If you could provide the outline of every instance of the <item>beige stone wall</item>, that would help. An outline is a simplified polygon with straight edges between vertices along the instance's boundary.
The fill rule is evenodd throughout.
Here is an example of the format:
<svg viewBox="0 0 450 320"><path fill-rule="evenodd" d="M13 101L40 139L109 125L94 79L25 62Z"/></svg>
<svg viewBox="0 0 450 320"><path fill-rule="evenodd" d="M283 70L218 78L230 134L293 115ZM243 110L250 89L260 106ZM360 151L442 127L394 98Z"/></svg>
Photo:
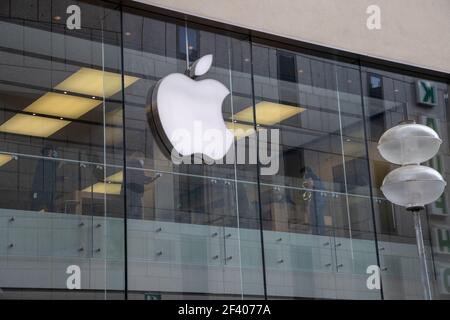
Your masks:
<svg viewBox="0 0 450 320"><path fill-rule="evenodd" d="M137 1L225 23L295 39L402 63L450 73L450 0L137 0ZM374 3L381 8L382 30L369 30L366 26L367 15L366 8Z"/></svg>

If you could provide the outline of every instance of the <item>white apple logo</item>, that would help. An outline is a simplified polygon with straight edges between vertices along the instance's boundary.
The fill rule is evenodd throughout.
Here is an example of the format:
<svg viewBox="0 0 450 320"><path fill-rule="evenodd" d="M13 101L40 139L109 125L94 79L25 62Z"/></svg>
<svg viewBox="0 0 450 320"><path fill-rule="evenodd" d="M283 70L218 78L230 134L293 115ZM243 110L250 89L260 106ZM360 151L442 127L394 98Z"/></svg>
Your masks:
<svg viewBox="0 0 450 320"><path fill-rule="evenodd" d="M194 154L203 154L214 160L220 160L226 155L234 140L234 135L226 126L222 114L222 102L230 92L224 85L214 79L207 79L199 81L193 79L204 74L211 68L213 56L209 54L196 61L188 71L189 77L180 73L173 73L161 79L153 90L151 106L154 123L161 138L169 150L173 148L182 156L188 156Z"/></svg>

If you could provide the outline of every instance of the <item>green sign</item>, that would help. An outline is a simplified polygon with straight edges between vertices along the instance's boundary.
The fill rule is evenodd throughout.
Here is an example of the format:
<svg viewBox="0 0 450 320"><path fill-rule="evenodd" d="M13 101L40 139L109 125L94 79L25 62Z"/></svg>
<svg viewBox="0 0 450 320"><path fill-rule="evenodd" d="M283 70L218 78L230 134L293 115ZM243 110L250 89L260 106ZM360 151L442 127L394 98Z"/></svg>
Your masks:
<svg viewBox="0 0 450 320"><path fill-rule="evenodd" d="M447 200L446 193L443 193L441 197L433 203L429 205L430 210L430 214L441 215L448 215ZM438 154L428 162L428 165L438 171L439 173L444 174L445 171L443 162L440 154ZM421 119L421 123L431 128L435 131L440 135L440 126L438 120L435 118L423 116Z"/></svg>
<svg viewBox="0 0 450 320"><path fill-rule="evenodd" d="M160 293L152 292L147 292L145 293L144 294L144 300L161 300L161 295Z"/></svg>
<svg viewBox="0 0 450 320"><path fill-rule="evenodd" d="M439 288L440 293L448 295L449 293L450 295L450 266L448 265L439 265L437 266L439 278L438 280Z"/></svg>
<svg viewBox="0 0 450 320"><path fill-rule="evenodd" d="M417 102L420 104L430 106L436 106L437 104L437 90L435 84L429 81L425 80L418 80L416 84L417 92Z"/></svg>
<svg viewBox="0 0 450 320"><path fill-rule="evenodd" d="M446 268L442 270L442 282L444 290L444 293L450 294L450 268Z"/></svg>
<svg viewBox="0 0 450 320"><path fill-rule="evenodd" d="M449 254L450 252L450 229L442 228L437 228L434 228L435 236L435 251L441 254Z"/></svg>

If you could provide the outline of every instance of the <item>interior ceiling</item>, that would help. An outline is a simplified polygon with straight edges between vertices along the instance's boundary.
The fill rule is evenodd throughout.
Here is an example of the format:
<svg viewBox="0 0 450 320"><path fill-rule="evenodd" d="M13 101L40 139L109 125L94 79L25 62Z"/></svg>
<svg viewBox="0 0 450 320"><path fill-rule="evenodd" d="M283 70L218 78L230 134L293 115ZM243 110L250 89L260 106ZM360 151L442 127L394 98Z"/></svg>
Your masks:
<svg viewBox="0 0 450 320"><path fill-rule="evenodd" d="M36 79L52 79L55 77L62 81L53 88L61 91L70 90L70 85L75 85L82 82L82 72L89 69L76 67L70 69L79 70L69 72L63 69L59 72L55 70L49 70L45 62L52 61L59 59L64 62L67 57L59 52L52 52L52 55L40 54L38 58L33 58L35 67L30 68L20 64L14 65L3 65L0 75L0 91L2 86L6 92L13 86L15 91L24 95L24 97L30 97L34 95L39 91L36 85ZM311 147L321 145L320 139L328 139L327 135L312 131L309 135L306 130L302 129L302 135L295 134L295 140L288 140L284 141L286 147L296 148L309 146ZM0 28L4 28L13 34L21 29L26 33L32 33L37 37L47 38L50 33L46 30L33 28L9 22L0 21ZM23 54L33 56L37 52L43 50L28 51L18 47L11 43L9 47L2 47L2 52L12 57L16 56L20 58ZM58 37L64 37L64 42L76 41L83 47L88 47L92 45L90 40L61 34L51 34L56 37L56 42ZM81 66L86 64L95 67L88 70L97 70L101 69L101 65L94 65L91 58L88 62L81 57L74 56L69 62ZM349 116L343 122L345 125L344 129L356 126L361 122L360 118ZM100 96L99 91L92 88L78 88L78 94L87 95ZM339 135L340 129L338 122L330 122L328 130L329 134ZM22 105L22 111L27 111L27 106L25 102L26 98L21 101L17 101L17 109L20 110ZM129 85L138 80L135 76L125 80L126 84L130 80ZM388 102L387 109L394 108L397 104ZM117 88L109 91L108 95L110 96L117 92ZM283 129L295 131L299 129L286 126ZM70 118L78 118L82 115L67 117ZM300 111L307 111L308 105ZM106 44L110 49L115 46ZM36 63L42 60L42 68L40 63ZM9 77L12 73L16 77ZM61 114L62 119L66 117ZM57 113L52 116L59 116ZM330 110L330 112L335 112L335 110ZM17 53L13 52L17 49ZM140 53L136 50L136 54Z"/></svg>

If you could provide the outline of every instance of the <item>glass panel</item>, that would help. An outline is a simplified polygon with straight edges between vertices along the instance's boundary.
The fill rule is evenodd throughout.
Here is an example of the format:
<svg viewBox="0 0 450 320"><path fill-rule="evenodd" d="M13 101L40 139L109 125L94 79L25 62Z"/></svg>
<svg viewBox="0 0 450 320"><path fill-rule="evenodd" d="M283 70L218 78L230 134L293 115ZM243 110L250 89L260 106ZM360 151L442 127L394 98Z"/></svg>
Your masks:
<svg viewBox="0 0 450 320"><path fill-rule="evenodd" d="M244 141L246 137L236 135L234 143L224 160L224 164L203 162L178 164L171 158L173 148L161 138L162 129L154 125L155 115L151 109L157 82L166 76L174 73L185 74L187 69L195 60L208 54L213 54L213 64L208 73L191 81L191 85L181 89L187 102L190 93L205 79L213 79L224 85L230 91L222 105L222 116L228 128L232 129L239 124L234 122L236 114L242 110L252 110L252 95L250 55L250 44L246 38L203 29L199 26L127 9L124 13L124 26L125 44L124 51L125 73L134 75L142 80L138 86L125 88L126 151L127 209L129 244L128 275L129 297L133 299L183 299L190 298L209 299L214 297L243 298L264 298L264 289L260 232L256 164L234 162L239 141ZM254 123L252 113L245 126L252 128ZM249 145L244 145L244 153L248 153ZM185 122L202 120L185 118ZM178 107L188 108L187 104Z"/></svg>
<svg viewBox="0 0 450 320"><path fill-rule="evenodd" d="M360 93L359 70L349 64L339 63L257 44L253 47L255 97L256 101L256 122L258 126L280 131L279 172L267 175L261 172L261 202L263 214L264 244L266 261L267 289L269 297L367 299L381 299L380 289L369 289L366 284L369 276L366 272L370 266L378 266L375 247L368 164L366 155L364 125ZM258 106L267 101L272 103L275 108L293 110L283 117L273 118L268 122L263 111L258 112Z"/></svg>
<svg viewBox="0 0 450 320"><path fill-rule="evenodd" d="M101 1L81 1L67 13L73 1L3 1L0 7L0 205L0 298L109 299L279 299L423 299L423 292L412 215L387 201L380 190L384 177L396 167L381 159L376 143L385 131L407 118L434 128L444 140L439 154L427 163L449 180L448 83L417 75L360 66L361 63L259 39L195 23ZM168 95L186 94L171 117L184 124L204 119L201 125L224 121L231 145L220 162L196 155L177 159L163 129L155 104L159 81L175 72L190 85ZM450 298L450 249L449 190L423 212L422 219L433 299ZM207 110L191 113L190 94L203 83L214 84L199 93L200 98L218 88L229 91L221 103L221 110L205 121ZM206 74L194 76L191 69L197 60L212 53L213 64ZM211 137L186 133L193 143L207 143ZM82 23L77 27L78 7Z"/></svg>
<svg viewBox="0 0 450 320"><path fill-rule="evenodd" d="M0 286L3 298L68 298L99 299L124 297L124 268L123 201L118 182L107 183L106 178L122 170L122 147L113 137L112 132L122 133L120 115L117 123L110 122L112 116L122 109L121 96L122 88L120 38L120 13L116 7L100 2L96 5L81 3L74 10L73 22L81 15L81 28L69 29L66 23L69 16L66 11L71 1L6 1L2 8L7 7L0 20L2 33L0 38L0 177L2 194L0 208L1 247L0 258Z"/></svg>
<svg viewBox="0 0 450 320"><path fill-rule="evenodd" d="M427 164L443 174L444 179L448 180L445 168L445 164L449 150L446 120L448 107L448 84L431 81L432 87L436 89L436 107L430 107L422 104L415 88L423 81L429 80L365 67L362 71L363 83L366 78L368 84L375 75L379 82L378 93L374 95L370 87L364 88L364 101L367 118L368 140L372 179L372 186L375 197L374 202L375 213L379 243L380 260L382 269L383 291L385 299L423 299L424 288L420 276L420 268L417 251L413 219L412 215L403 209L389 203L384 197L380 189L383 179L395 166L388 163L382 159L376 148L377 142L383 132L388 129L407 119L414 120L418 123L427 125L436 130L444 141L439 154ZM429 268L433 299L447 299L448 295L445 288L447 282L446 271L447 258L439 248L439 243L445 242L445 233L448 228L448 221L446 220L448 191L435 203L428 206L422 217L422 223ZM432 253L430 243L434 244Z"/></svg>

